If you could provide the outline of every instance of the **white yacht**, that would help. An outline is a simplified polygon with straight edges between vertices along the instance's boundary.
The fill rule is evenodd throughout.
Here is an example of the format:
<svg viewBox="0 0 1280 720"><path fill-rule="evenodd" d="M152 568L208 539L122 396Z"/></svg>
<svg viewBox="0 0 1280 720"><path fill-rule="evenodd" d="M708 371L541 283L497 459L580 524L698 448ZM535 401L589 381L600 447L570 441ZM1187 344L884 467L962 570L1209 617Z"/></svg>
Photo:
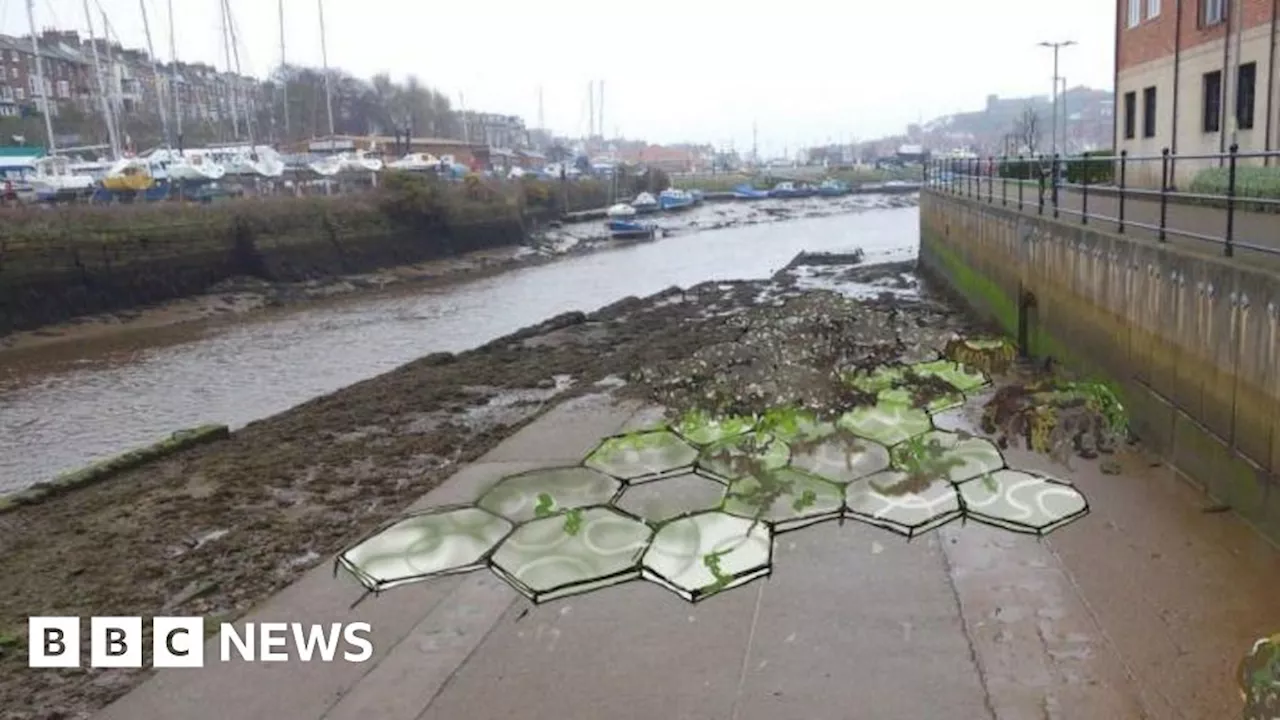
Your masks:
<svg viewBox="0 0 1280 720"><path fill-rule="evenodd" d="M428 153L410 153L399 159L387 164L388 169L408 171L424 171L435 170L439 168L441 163L440 159Z"/></svg>
<svg viewBox="0 0 1280 720"><path fill-rule="evenodd" d="M90 175L74 172L71 160L61 156L47 156L36 159L32 164L32 171L27 179L37 197L65 195L86 192L94 186L95 178Z"/></svg>

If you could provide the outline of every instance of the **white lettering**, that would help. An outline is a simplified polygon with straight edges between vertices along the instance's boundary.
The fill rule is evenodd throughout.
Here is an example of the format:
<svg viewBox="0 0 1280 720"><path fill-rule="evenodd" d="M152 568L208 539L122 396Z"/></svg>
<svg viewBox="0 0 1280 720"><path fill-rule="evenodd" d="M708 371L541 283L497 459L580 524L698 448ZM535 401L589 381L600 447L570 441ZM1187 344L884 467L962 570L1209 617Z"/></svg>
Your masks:
<svg viewBox="0 0 1280 720"><path fill-rule="evenodd" d="M373 653L373 646L369 638L362 635L371 633L371 626L367 623L360 622L347 625L343 634L347 643L361 649L359 653L348 651L344 653L344 659L349 662L364 662L370 659Z"/></svg>
<svg viewBox="0 0 1280 720"><path fill-rule="evenodd" d="M285 623L261 623L259 626L261 651L260 660L266 662L280 662L290 660L287 651L274 649L286 647L288 638L285 634L289 630L289 625Z"/></svg>
<svg viewBox="0 0 1280 720"><path fill-rule="evenodd" d="M310 625L308 633L303 623L293 623L292 628L295 645L298 649L299 657L303 662L310 662L318 646L321 660L332 663L342 634L341 624L336 623L330 625L327 635L322 625Z"/></svg>
<svg viewBox="0 0 1280 720"><path fill-rule="evenodd" d="M245 627L245 634L242 638L231 623L222 623L220 630L221 662L231 662L231 646L234 645L238 650L242 660L250 662L255 661L254 642L254 623L247 623Z"/></svg>

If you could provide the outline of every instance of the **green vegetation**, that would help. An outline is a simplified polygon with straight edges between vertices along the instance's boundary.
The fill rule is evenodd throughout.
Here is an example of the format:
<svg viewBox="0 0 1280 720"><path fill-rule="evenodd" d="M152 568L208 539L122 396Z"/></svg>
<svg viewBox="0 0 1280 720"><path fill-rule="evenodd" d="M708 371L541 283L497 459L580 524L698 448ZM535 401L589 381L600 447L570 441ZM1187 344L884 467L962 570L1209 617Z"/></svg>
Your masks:
<svg viewBox="0 0 1280 720"><path fill-rule="evenodd" d="M729 192L738 186L746 184L756 189L765 190L773 188L777 183L791 179L798 179L817 184L827 179L839 180L853 186L898 180L911 181L921 180L922 172L919 167L855 168L825 170L821 168L800 167L795 169L765 170L755 173L701 174L672 177L673 186L685 189L697 189L709 192Z"/></svg>
<svg viewBox="0 0 1280 720"><path fill-rule="evenodd" d="M543 518L554 514L554 500L550 494L545 492L538 494L534 512L536 518Z"/></svg>
<svg viewBox="0 0 1280 720"><path fill-rule="evenodd" d="M1262 167L1238 165L1236 169L1235 191L1236 197L1251 198L1280 199L1280 167ZM1225 196L1230 188L1229 167L1213 167L1199 171L1192 180L1189 190L1194 193Z"/></svg>
<svg viewBox="0 0 1280 720"><path fill-rule="evenodd" d="M1113 184L1113 176L1117 161L1113 160L1102 160L1090 159L1096 157L1110 157L1114 155L1114 151L1110 149L1084 152L1080 158L1071 158L1066 161L1066 178L1069 183L1094 185L1099 184Z"/></svg>

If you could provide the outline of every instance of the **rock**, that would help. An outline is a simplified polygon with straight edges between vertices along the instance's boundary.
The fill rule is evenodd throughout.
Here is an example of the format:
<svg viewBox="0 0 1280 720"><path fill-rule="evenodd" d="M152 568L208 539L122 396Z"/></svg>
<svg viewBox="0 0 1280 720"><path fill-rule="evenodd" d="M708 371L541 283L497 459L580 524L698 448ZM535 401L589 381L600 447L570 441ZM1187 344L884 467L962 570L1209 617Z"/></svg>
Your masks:
<svg viewBox="0 0 1280 720"><path fill-rule="evenodd" d="M1112 460L1107 460L1100 464L1100 471L1108 475L1118 475L1122 473L1122 467L1119 462Z"/></svg>
<svg viewBox="0 0 1280 720"><path fill-rule="evenodd" d="M211 581L192 581L182 590L169 598L164 605L164 610L172 610L182 606L192 600L211 593L217 590L219 586L218 583Z"/></svg>

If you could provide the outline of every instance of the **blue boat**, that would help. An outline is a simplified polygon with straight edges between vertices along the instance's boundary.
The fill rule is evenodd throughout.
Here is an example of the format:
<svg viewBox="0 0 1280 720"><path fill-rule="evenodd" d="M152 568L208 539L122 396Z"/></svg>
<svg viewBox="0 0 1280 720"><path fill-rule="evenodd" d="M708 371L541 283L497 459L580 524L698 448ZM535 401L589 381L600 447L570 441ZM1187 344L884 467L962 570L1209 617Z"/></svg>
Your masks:
<svg viewBox="0 0 1280 720"><path fill-rule="evenodd" d="M695 202L693 195L687 191L673 188L661 192L658 199L659 207L664 211L674 211L684 209L693 206Z"/></svg>
<svg viewBox="0 0 1280 720"><path fill-rule="evenodd" d="M705 195L703 191L699 189L694 189L689 191L689 193L693 199L694 204L699 204L704 201Z"/></svg>
<svg viewBox="0 0 1280 720"><path fill-rule="evenodd" d="M611 219L606 224L612 237L616 239L650 239L656 237L656 224L624 219Z"/></svg>
<svg viewBox="0 0 1280 720"><path fill-rule="evenodd" d="M831 179L823 182L819 185L817 191L818 195L826 197L833 197L842 196L850 193L852 189L848 185L838 180Z"/></svg>
<svg viewBox="0 0 1280 720"><path fill-rule="evenodd" d="M759 190L754 188L748 184L743 184L736 186L733 190L734 199L742 199L749 200L770 198L770 192L765 190Z"/></svg>
<svg viewBox="0 0 1280 720"><path fill-rule="evenodd" d="M806 197L794 182L779 182L769 193L770 197L787 199L791 198Z"/></svg>

